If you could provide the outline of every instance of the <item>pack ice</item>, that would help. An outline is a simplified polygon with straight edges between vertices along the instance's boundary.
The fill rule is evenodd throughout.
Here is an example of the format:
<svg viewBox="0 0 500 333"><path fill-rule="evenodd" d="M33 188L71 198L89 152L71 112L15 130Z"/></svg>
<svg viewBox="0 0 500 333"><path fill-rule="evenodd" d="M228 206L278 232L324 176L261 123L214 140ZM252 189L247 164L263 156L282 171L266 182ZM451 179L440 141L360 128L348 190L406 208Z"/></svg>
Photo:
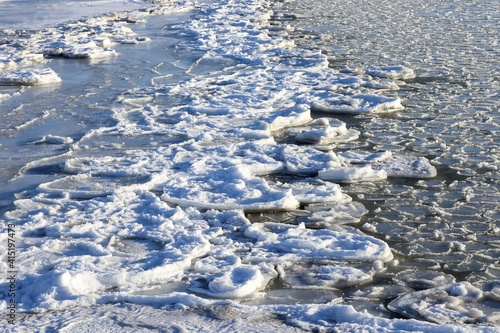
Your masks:
<svg viewBox="0 0 500 333"><path fill-rule="evenodd" d="M339 183L386 181L387 177L433 178L437 171L428 160L419 156L400 156L393 152L339 149L336 145L357 140L360 132L329 116L314 120L311 110L345 114L392 112L404 110L401 99L382 95L388 85L377 83L374 77L401 79L413 74L405 67L373 68L360 75L341 73L329 68L325 56L318 52L297 49L290 39L269 32L272 12L267 1L224 0L216 3L198 4L192 20L174 26L186 37L179 47L200 57L183 68L191 79L173 83L152 85L125 92L117 99L121 104L112 111L117 124L86 133L63 158L46 159L32 163L30 168L58 161L62 171L55 179L39 185L35 192L19 196L15 208L4 216L18 228L19 311L38 312L119 302L156 305L173 300L186 308L212 304L214 299L233 299L234 303L265 298L271 284L277 281L290 289L336 290L368 283L389 266L397 264L387 243L346 224L358 223L367 210L343 192ZM113 56L112 43L142 41L115 16L65 25L34 34L36 49L67 58ZM276 313L296 313L287 322L300 327L330 327L331 322L320 322L319 317L353 321L358 314L352 307L331 305L279 306L267 310ZM404 315L437 321L427 315L426 309L434 304L426 299L415 307L412 303L426 293L407 294L392 303L391 309ZM304 223L251 222L248 213L267 213L283 211L300 215ZM126 142L148 138L149 145L105 150L110 137ZM453 285L441 290L464 298L477 287L466 285ZM494 321L497 315L470 309L467 315ZM14 66L25 66L15 59L11 45L3 46L10 52L7 61ZM283 132L294 137L294 143L279 142ZM495 299L498 287L487 286L486 292ZM2 264L5 269L6 251L1 251ZM3 296L0 307L5 310L8 305ZM305 318L299 313L306 310L311 317ZM372 317L362 314L363 320L374 321ZM423 324L424 330L436 327Z"/></svg>

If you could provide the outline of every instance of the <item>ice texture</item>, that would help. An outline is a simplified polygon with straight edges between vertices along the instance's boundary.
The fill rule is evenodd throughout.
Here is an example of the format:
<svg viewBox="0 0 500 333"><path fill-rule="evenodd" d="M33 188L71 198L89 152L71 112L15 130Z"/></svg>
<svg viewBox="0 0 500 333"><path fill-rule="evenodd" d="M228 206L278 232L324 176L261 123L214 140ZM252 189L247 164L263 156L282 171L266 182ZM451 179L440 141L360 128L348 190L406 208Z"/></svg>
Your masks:
<svg viewBox="0 0 500 333"><path fill-rule="evenodd" d="M299 203L293 196L290 190L282 191L276 190L270 187L265 180L254 176L246 168L230 163L225 158L219 161L212 159L201 159L196 161L188 168L181 173L169 175L164 187L162 199L170 203L207 209L212 208L222 210L240 209L248 212L278 210L291 210L298 207Z"/></svg>
<svg viewBox="0 0 500 333"><path fill-rule="evenodd" d="M0 85L40 85L53 84L61 82L61 78L51 69L47 68L42 70L37 69L27 70L0 71Z"/></svg>
<svg viewBox="0 0 500 333"><path fill-rule="evenodd" d="M493 281L477 286L467 282L461 282L407 294L399 297L393 301L388 305L390 309L412 318L423 318L427 320L439 324L464 323L486 323L496 325L500 322L500 317L497 306L494 306L498 300L499 281Z"/></svg>
<svg viewBox="0 0 500 333"><path fill-rule="evenodd" d="M348 183L368 181L375 181L382 180L387 178L387 174L385 170L375 170L369 165L364 166L344 167L338 167L323 169L318 172L318 178L325 180L328 180L341 183Z"/></svg>
<svg viewBox="0 0 500 333"><path fill-rule="evenodd" d="M230 321L230 330L243 330L239 323L243 315L272 323L283 317L279 331L293 330L291 326L306 330L389 331L415 330L424 332L467 331L431 313L442 295L448 307L445 312L460 322L498 324L498 315L487 304L498 301L500 292L496 283L476 287L441 274L419 274L403 270L391 282L401 284L394 288L350 290L362 300L407 294L391 302L391 310L406 316L440 323L442 327L428 322L377 317L343 304L345 300L337 296L327 304L241 305L246 302L273 301L273 296L282 292L282 299L294 299L298 289L310 289L312 294L343 295L345 288L361 288L398 264L392 252L419 256L421 248L433 255L439 250L459 257L468 245L452 241L442 250L442 244L417 237L402 245L396 237L413 237L417 228L406 216L415 208L421 219L447 214L428 205L397 207L393 222L384 217L360 228L350 225L360 222L369 211L375 215L383 210L369 200L388 176L422 179L418 186L432 188L437 169L416 151L410 157L377 145L377 136L349 128L346 122L326 117L315 119L314 111L348 114L363 122L384 126L383 134L392 134L390 124L398 116L377 114L404 110L402 100L391 92L400 84L391 80L411 79L414 71L402 66L367 67L364 72L338 73L320 51L299 49L287 35L288 28L270 25L273 12L265 0L198 3L192 19L164 28L166 32L184 37L177 47L183 58L174 64L185 75L180 82L168 75L155 77L151 84L123 92L112 108L113 121L74 140L64 135L48 135L29 143L71 145L64 155L36 161L25 167L18 177L27 177L29 171L52 167L58 170L34 190L17 196L14 209L5 214L5 220L16 224L19 235L19 311L37 313L83 325L93 309L136 319L144 314L172 319L176 329L193 329L175 316L179 308L197 320L197 328L209 325L217 332L221 327L202 316ZM150 43L149 38L136 35L125 22L144 16L138 11L127 21L123 16L108 16L72 23L32 34L34 45L21 60L9 48L1 62L6 68L25 67L42 60L39 55L84 58L115 57L114 43ZM280 210L295 217L290 223L250 222L249 213L259 212L263 220ZM368 135L371 151L352 150L361 135ZM370 204L367 209L337 183L348 183L349 189ZM394 190L417 198L420 193L401 185ZM464 200L473 200L476 189L463 187ZM494 249L480 253L493 262L498 254ZM284 285L290 292L273 290L273 284ZM474 304L465 313L459 302ZM484 267L485 274L495 275L495 268ZM496 327L479 327L479 331L494 332ZM391 193L383 200L394 201L400 199ZM280 135L290 135L292 143L282 141ZM5 310L9 304L2 298L0 308ZM445 236L436 233L431 236L437 240ZM6 262L5 251L1 251L2 263ZM140 309L138 314L131 314L129 309ZM422 286L430 290L411 291ZM383 239L379 230L388 230Z"/></svg>
<svg viewBox="0 0 500 333"><path fill-rule="evenodd" d="M324 259L361 261L362 262L380 260L386 262L393 259L392 253L386 243L369 236L329 230L314 230L306 229L304 223L297 226L286 226L280 227L272 225L267 226L259 224L255 224L246 229L245 236L258 240L253 248L249 256L250 260L254 262L266 262L270 261L285 262L298 262L304 259L310 259L319 260Z"/></svg>

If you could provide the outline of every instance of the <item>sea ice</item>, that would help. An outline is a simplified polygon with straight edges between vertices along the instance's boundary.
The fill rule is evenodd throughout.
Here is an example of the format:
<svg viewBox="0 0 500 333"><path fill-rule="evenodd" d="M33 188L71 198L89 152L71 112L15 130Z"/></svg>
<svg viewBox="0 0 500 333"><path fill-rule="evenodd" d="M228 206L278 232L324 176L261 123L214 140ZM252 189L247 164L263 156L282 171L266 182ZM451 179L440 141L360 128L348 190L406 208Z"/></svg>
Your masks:
<svg viewBox="0 0 500 333"><path fill-rule="evenodd" d="M295 133L295 141L300 142L318 145L325 145L335 143L349 142L358 139L360 132L355 130L348 130L344 122L332 120L329 121L323 117L310 123L310 128L306 129L300 127L288 131L289 135Z"/></svg>
<svg viewBox="0 0 500 333"><path fill-rule="evenodd" d="M0 71L0 85L40 85L53 84L61 82L61 78L52 70L49 68L45 69L32 69L5 71Z"/></svg>
<svg viewBox="0 0 500 333"><path fill-rule="evenodd" d="M367 214L368 211L361 203L353 201L353 202L332 205L328 204L309 205L305 208L314 212L306 218L305 225L313 227L328 227L332 225L356 223L360 221L361 217Z"/></svg>
<svg viewBox="0 0 500 333"><path fill-rule="evenodd" d="M290 145L286 145L282 152L285 165L287 171L294 174L310 174L315 175L322 169L340 166L340 161L336 154L333 152L326 153L318 151L317 149L305 146Z"/></svg>
<svg viewBox="0 0 500 333"><path fill-rule="evenodd" d="M323 180L327 180L342 183L352 183L359 182L376 181L383 180L387 178L387 174L385 170L374 170L371 165L367 165L363 166L345 167L340 167L326 168L318 172L318 178Z"/></svg>
<svg viewBox="0 0 500 333"><path fill-rule="evenodd" d="M388 306L391 310L411 318L424 319L441 325L455 323L463 324L470 323L486 323L496 325L500 324L500 317L497 306L494 304L499 299L495 296L500 284L500 281L493 281L476 286L468 282L461 282L411 293L401 296L391 302Z"/></svg>
<svg viewBox="0 0 500 333"><path fill-rule="evenodd" d="M291 188L293 196L302 204L333 202L340 204L351 202L352 198L343 193L339 185L334 183L318 181L314 182L309 182L302 181L298 182L293 182L284 184L278 187L283 189Z"/></svg>
<svg viewBox="0 0 500 333"><path fill-rule="evenodd" d="M49 134L44 136L41 139L30 142L30 144L44 144L42 143L51 144L69 144L73 143L73 139L69 137L63 137L55 135Z"/></svg>
<svg viewBox="0 0 500 333"><path fill-rule="evenodd" d="M450 284L455 282L455 278L451 275L440 272L427 271L421 270L406 270L396 274L393 278L394 281L406 286L419 290L424 289L428 289Z"/></svg>
<svg viewBox="0 0 500 333"><path fill-rule="evenodd" d="M298 265L296 264L279 266L280 277L286 285L293 288L316 289L334 289L362 285L371 281L376 272L369 264L358 268L349 266L343 267L337 263L332 265L324 264L306 264Z"/></svg>
<svg viewBox="0 0 500 333"><path fill-rule="evenodd" d="M299 206L299 202L294 197L291 190L280 190L271 188L264 179L253 176L245 166L233 163L226 159L202 158L192 162L190 166L181 172L176 172L169 175L164 185L162 199L170 203L207 209L231 210L236 209L241 209L248 212L255 211L278 210L293 210Z"/></svg>
<svg viewBox="0 0 500 333"><path fill-rule="evenodd" d="M403 66L382 66L376 67L365 68L363 72L374 77L385 78L393 79L393 80L414 78L416 76L413 70L407 67Z"/></svg>
<svg viewBox="0 0 500 333"><path fill-rule="evenodd" d="M388 177L418 178L432 178L437 175L437 171L435 167L431 164L427 158L423 157L413 157L395 156L394 158L378 163L372 165L374 169L379 170L383 170L387 172Z"/></svg>
<svg viewBox="0 0 500 333"><path fill-rule="evenodd" d="M326 98L314 101L311 106L311 110L333 113L357 114L364 113L385 113L403 110L404 108L399 97L389 97L372 94L357 94L359 95L347 96L335 96L330 98Z"/></svg>
<svg viewBox="0 0 500 333"><path fill-rule="evenodd" d="M149 312L154 305L181 309L210 307L216 302L185 293L169 292L170 283L190 291L217 298L260 298L271 280L276 278L295 288L342 288L368 283L394 259L389 244L344 224L358 222L368 209L353 201L336 182L375 181L391 176L431 176L436 170L423 158L403 159L386 152L372 153L321 151L310 146L277 144L273 136L285 129L301 142L318 145L354 141L362 133L348 129L344 122L327 118L312 119L311 110L353 114L390 112L404 109L399 98L380 95L372 89L397 89L394 81L340 74L328 67L328 58L319 52L296 49L292 40L269 36L271 10L266 2L252 0L244 3L229 1L200 3L190 20L162 30L162 35L173 32L185 37L177 50L189 59L175 64L187 79L181 82L159 83L125 92L118 100L122 107L112 109L116 125L87 132L62 163L62 171L70 175L48 181L15 201L16 208L4 216L19 227L19 309L24 312L49 310L85 306L124 302L151 305L140 310ZM115 43L149 43L149 38L137 36L125 23L136 19L110 15L34 32L25 45L26 56L18 58L21 48L13 47L1 61L4 67L24 66L41 60L41 54L79 58L113 56ZM303 328L328 329L342 320L358 325L361 319L382 329L388 325L398 328L436 328L428 323L380 319L344 306L307 304L303 306L250 307L249 314L260 308L272 314L283 314L286 322ZM299 226L280 223L250 223L244 213L299 209L301 204L305 206L297 220ZM405 67L382 67L371 69L371 76L403 78L412 74ZM289 173L295 179L305 174L319 177L283 183L271 180L274 173ZM67 137L46 136L36 143L71 143ZM499 300L498 286L485 288L483 294L494 300ZM463 297L469 291L460 286L449 289L453 297ZM479 319L485 311L478 308L468 312ZM163 145L158 137L178 140ZM6 251L0 251L0 262L6 263ZM7 300L0 300L0 309L7 309ZM104 152L101 143L115 147ZM407 305L403 304L393 303L398 310ZM222 305L238 306L230 300ZM133 148L127 146L126 141L135 143ZM148 142L137 148L143 138Z"/></svg>
<svg viewBox="0 0 500 333"><path fill-rule="evenodd" d="M373 153L369 152L345 151L338 154L339 158L344 162L354 164L364 164L377 163L386 161L392 157L392 152L388 151L380 152Z"/></svg>
<svg viewBox="0 0 500 333"><path fill-rule="evenodd" d="M366 235L328 230L314 230L306 229L304 225L273 228L277 225L258 223L246 228L245 235L256 240L247 259L253 262L278 262L285 263L302 262L306 260L343 260L361 262L371 262L379 260L385 262L391 261L393 257L391 250L386 243L370 236Z"/></svg>
<svg viewBox="0 0 500 333"><path fill-rule="evenodd" d="M219 298L241 298L250 296L265 288L271 279L276 277L277 273L272 266L264 264L259 265L239 265L226 268L222 273L209 277L207 290L201 287L191 286L189 289L196 292Z"/></svg>

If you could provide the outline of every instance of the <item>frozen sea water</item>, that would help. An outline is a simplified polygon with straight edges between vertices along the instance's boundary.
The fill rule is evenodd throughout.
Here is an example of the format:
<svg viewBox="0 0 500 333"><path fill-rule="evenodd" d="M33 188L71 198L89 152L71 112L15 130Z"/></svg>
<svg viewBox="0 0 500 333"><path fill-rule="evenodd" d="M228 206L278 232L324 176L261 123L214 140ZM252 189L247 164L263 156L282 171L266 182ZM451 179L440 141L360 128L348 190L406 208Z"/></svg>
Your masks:
<svg viewBox="0 0 500 333"><path fill-rule="evenodd" d="M18 79L48 67L62 80L41 85L2 86L2 143L3 220L16 225L18 327L8 326L11 331L50 327L69 332L80 326L92 331L106 331L124 325L132 331L153 331L165 326L172 330L217 331L224 327L240 332L248 322L258 331L330 330L335 331L470 331L497 332L499 320L498 253L498 139L498 96L493 78L495 62L485 59L480 65L487 108L470 107L471 120L451 108L471 86L453 83L454 68L408 59L408 49L367 47L374 53L360 47L375 37L371 33L381 28L380 47L411 37L414 31L394 33L391 20L379 20L399 6L414 6L407 3L387 3L381 13L373 4L344 3L351 16L334 17L339 4L316 3L311 17L302 15L301 3L280 3L224 1L217 3L174 3L122 15L110 15L30 33L4 32L3 72ZM485 13L483 23L454 29L482 33L489 30L490 9L472 3L468 9ZM434 7L425 12L415 4L409 17L418 21L442 10ZM2 310L7 310L6 276L1 276ZM355 32L344 44L334 41L348 31ZM2 271L10 268L3 250ZM5 231L0 238L5 249L9 236ZM449 52L430 45L437 55ZM420 34L411 41L429 42ZM491 44L487 52L496 52L494 40ZM88 321L88 316L99 316L100 320ZM338 51L346 47L350 57ZM394 52L382 59L374 56ZM477 17L467 12L465 18Z"/></svg>

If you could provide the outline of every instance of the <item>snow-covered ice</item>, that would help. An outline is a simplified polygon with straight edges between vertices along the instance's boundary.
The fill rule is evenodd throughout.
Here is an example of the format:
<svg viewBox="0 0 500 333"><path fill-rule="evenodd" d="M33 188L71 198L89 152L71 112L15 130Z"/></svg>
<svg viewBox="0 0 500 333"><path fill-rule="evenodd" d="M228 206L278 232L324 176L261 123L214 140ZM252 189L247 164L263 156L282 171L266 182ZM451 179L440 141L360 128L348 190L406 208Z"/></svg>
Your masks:
<svg viewBox="0 0 500 333"><path fill-rule="evenodd" d="M83 19L23 34L7 29L2 37L15 41L1 44L0 83L21 85L66 84L51 67L51 61L84 62L112 70L127 53L126 47L145 48L142 62L152 79L141 81L142 74L113 100L89 107L108 111L108 120L100 124L95 114L85 119L98 125L84 133L67 133L64 129L33 133L24 143L29 148L55 147L48 156L27 158L14 181L31 180L38 173L44 175L22 193L16 193L14 204L3 217L16 228L17 309L22 316L18 328L34 327L42 331L54 322L70 330L79 325L95 332L114 330L119 320L123 330L154 330L161 327L190 331L203 329L243 331L256 322L256 331L315 331L430 332L498 332L497 249L480 249L481 273L464 282L435 269L443 267L462 274L475 265L466 252L472 238L487 233L478 226L457 226L440 218L453 214L469 217L498 215L489 211L471 212L447 203L473 201L484 188L453 183L463 197L439 197L444 209L429 202L410 204L442 184L436 166L458 156L445 154L435 161L417 149L405 154L379 138L404 131L405 112L412 113L398 94L417 74L405 65L373 65L339 71L331 67L331 58L319 51L297 47L289 34L295 31L274 11L281 5L263 0L227 0L216 2L156 3L148 9ZM162 26L159 33L150 37L135 33L133 24L141 25L154 15L184 11L192 9L189 19ZM148 48L154 48L155 38L172 40L176 60L154 59L146 54ZM443 246L443 234L425 230L434 224L448 228L454 239ZM7 233L0 234L1 268L7 270ZM416 260L425 270L406 269L405 255ZM25 123L24 128L57 113L57 109ZM8 310L8 298L3 288L0 309ZM368 126L380 126L380 132L366 132ZM9 113L15 115L27 110L21 106ZM460 238L466 227L469 243ZM5 276L0 276L0 285L9 284ZM163 73L164 61L173 67ZM357 224L370 215L370 222ZM436 252L448 256L436 259ZM492 222L488 230L498 230Z"/></svg>

